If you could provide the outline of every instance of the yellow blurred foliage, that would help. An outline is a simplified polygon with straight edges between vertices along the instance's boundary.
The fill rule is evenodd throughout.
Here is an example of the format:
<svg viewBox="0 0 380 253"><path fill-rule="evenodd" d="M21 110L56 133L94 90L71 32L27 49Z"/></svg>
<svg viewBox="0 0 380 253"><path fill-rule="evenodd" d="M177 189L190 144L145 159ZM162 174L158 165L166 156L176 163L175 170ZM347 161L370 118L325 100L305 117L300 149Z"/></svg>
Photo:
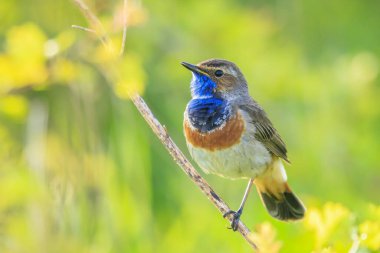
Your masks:
<svg viewBox="0 0 380 253"><path fill-rule="evenodd" d="M0 112L14 119L19 120L24 119L26 115L28 107L28 102L24 97L20 96L6 96L0 100Z"/></svg>
<svg viewBox="0 0 380 253"><path fill-rule="evenodd" d="M57 35L55 39L48 39L41 29L35 23L27 23L22 25L12 27L6 34L6 44L5 51L0 53L0 94L6 93L15 88L21 88L25 86L39 87L53 82L68 83L74 80L78 75L78 67L71 61L67 57L63 57L59 54L71 47L75 41L75 37L72 31L64 31ZM55 57L56 59L49 61Z"/></svg>
<svg viewBox="0 0 380 253"><path fill-rule="evenodd" d="M105 44L100 44L99 46L95 48L94 53L91 59L91 60L97 64L101 65L102 64L106 65L111 64L118 60L119 56L120 56L119 52L116 48L120 47L121 43L122 40L118 37L112 37L106 42L109 44L103 45Z"/></svg>
<svg viewBox="0 0 380 253"><path fill-rule="evenodd" d="M128 98L130 94L137 93L141 94L144 90L144 85L146 77L144 70L143 71L141 60L135 55L128 54L123 56L122 60L118 63L117 68L117 81L114 87L115 93L121 98Z"/></svg>
<svg viewBox="0 0 380 253"><path fill-rule="evenodd" d="M319 210L315 208L311 208L307 211L305 219L305 226L310 229L315 231L316 241L316 248L319 249L326 243L328 239L335 230L340 223L348 218L350 214L350 212L347 208L342 205L338 203L332 203L330 202L325 204L322 210Z"/></svg>
<svg viewBox="0 0 380 253"><path fill-rule="evenodd" d="M380 250L380 220L376 220L378 221L366 221L359 225L359 231L363 238L363 244L367 246L369 249L374 250Z"/></svg>
<svg viewBox="0 0 380 253"><path fill-rule="evenodd" d="M124 3L121 1L116 7L113 23L114 23L114 28L118 30L118 29L122 29L124 26L124 20L126 20L126 23L128 27L132 26L136 26L142 24L146 21L148 17L146 11L142 6L141 4L134 1L128 1L127 4L126 9L124 9ZM125 14L125 10L126 12L126 17Z"/></svg>
<svg viewBox="0 0 380 253"><path fill-rule="evenodd" d="M260 250L260 252L271 253L279 253L282 246L282 242L276 240L276 237L277 233L274 227L269 222L265 222L263 223L258 225L255 230L250 236L250 237L254 243L255 242Z"/></svg>
<svg viewBox="0 0 380 253"><path fill-rule="evenodd" d="M146 80L146 76L145 72L143 68L141 59L137 55L130 53L125 53L121 57L117 49L121 44L120 38L113 37L110 41L108 47L101 45L96 49L94 56L92 60L106 73L112 84L115 92L117 96L124 99L128 99L130 94L135 93L143 94L144 89L144 85Z"/></svg>
<svg viewBox="0 0 380 253"><path fill-rule="evenodd" d="M337 253L337 251L336 251L330 247L326 247L328 248L324 248L320 250L314 251L311 252L313 253Z"/></svg>
<svg viewBox="0 0 380 253"><path fill-rule="evenodd" d="M70 48L74 43L76 39L76 37L74 31L75 30L68 30L60 33L56 36L55 41L58 43L60 52Z"/></svg>
<svg viewBox="0 0 380 253"><path fill-rule="evenodd" d="M77 77L78 73L78 66L76 66L73 62L68 60L64 58L58 58L52 68L52 76L55 81L63 83L69 83L71 82Z"/></svg>
<svg viewBox="0 0 380 253"><path fill-rule="evenodd" d="M0 91L6 91L12 88L25 86L26 85L40 84L46 81L49 74L45 65L44 48L46 37L39 27L32 23L28 23L20 26L15 26L8 31L6 35L6 51L0 54Z"/></svg>
<svg viewBox="0 0 380 253"><path fill-rule="evenodd" d="M56 56L64 50L68 49L74 42L75 38L72 32L63 32L54 39L48 40L46 36L36 24L28 23L20 26L16 26L10 29L6 35L6 51L0 54L0 93L5 93L14 88L19 88L25 86L32 86L44 84L51 76L51 82L68 83L72 82L79 74L78 67L71 61L63 57L59 57L53 61L47 67L47 60ZM96 50L91 60L103 68L109 77L114 87L115 93L121 98L128 98L129 94L134 92L143 93L146 76L141 61L137 55L128 54L120 56L118 48L120 48L121 42L120 36L116 36L108 41L106 45L101 44ZM143 18L143 11L138 11L137 7L132 13L141 13L128 18L135 18L141 14L140 21L132 21L135 22L142 22Z"/></svg>

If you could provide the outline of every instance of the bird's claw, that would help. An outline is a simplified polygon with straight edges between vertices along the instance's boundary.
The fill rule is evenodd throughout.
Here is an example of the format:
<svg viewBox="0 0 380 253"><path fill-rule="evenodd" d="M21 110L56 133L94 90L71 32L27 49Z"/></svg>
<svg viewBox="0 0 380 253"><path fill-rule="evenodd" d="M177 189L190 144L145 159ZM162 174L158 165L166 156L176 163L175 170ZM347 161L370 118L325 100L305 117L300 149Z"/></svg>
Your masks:
<svg viewBox="0 0 380 253"><path fill-rule="evenodd" d="M227 212L224 215L223 213L223 218L224 218L232 214L233 214L233 217L231 223L231 227L228 229L233 229L231 230L236 231L238 228L238 226L241 214L242 214L242 210L240 209L237 211L235 211L231 210Z"/></svg>

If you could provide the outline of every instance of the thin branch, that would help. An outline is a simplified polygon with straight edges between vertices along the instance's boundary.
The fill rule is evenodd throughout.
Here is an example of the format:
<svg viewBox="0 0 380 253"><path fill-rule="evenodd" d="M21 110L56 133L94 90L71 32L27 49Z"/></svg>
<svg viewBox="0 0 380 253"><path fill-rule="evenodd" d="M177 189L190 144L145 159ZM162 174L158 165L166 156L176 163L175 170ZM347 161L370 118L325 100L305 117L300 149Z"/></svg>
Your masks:
<svg viewBox="0 0 380 253"><path fill-rule="evenodd" d="M88 32L92 33L97 34L95 30L88 28L77 25L73 25L70 27L77 29L87 32Z"/></svg>
<svg viewBox="0 0 380 253"><path fill-rule="evenodd" d="M108 45L107 43L103 37L99 36L99 34L95 30L81 26L77 25L72 25L71 27L75 29L81 30L87 32L95 34L99 39L101 43L106 47L104 48L110 49L109 43Z"/></svg>
<svg viewBox="0 0 380 253"><path fill-rule="evenodd" d="M79 9L85 17L89 23L92 28L91 30L95 31L99 39L102 43L108 50L112 51L112 46L110 45L110 41L108 36L102 24L98 18L97 17L82 0L72 0L74 3ZM77 28L80 26L77 26L73 28Z"/></svg>
<svg viewBox="0 0 380 253"><path fill-rule="evenodd" d="M125 48L126 39L127 29L127 17L128 13L127 8L128 0L124 0L123 13L123 34L121 47L120 52L120 56L122 56L124 52Z"/></svg>
<svg viewBox="0 0 380 253"><path fill-rule="evenodd" d="M160 124L160 123L156 118L141 96L137 94L131 94L130 97L132 101L140 113L144 118L153 131L168 151L172 157L180 167L200 189L221 213L223 214L231 210L228 206L215 192L201 175L197 171L170 137L167 132L166 128ZM92 25L98 25L102 27L100 22L96 16L91 11L81 0L73 0L81 10L85 16ZM245 240L250 244L253 249L258 250L257 246L252 240L251 233L249 229L245 226L243 222L239 221L238 230ZM120 56L124 52L124 48L127 26L125 21L123 32L123 40L120 52ZM232 222L232 217L227 216L226 219ZM124 6L125 8L128 0L124 0ZM109 41L108 37L105 41Z"/></svg>
<svg viewBox="0 0 380 253"><path fill-rule="evenodd" d="M73 1L81 11L90 24L92 26L95 28L100 28L102 27L102 23L100 21L97 17L82 0L73 0ZM102 29L103 31L105 30L103 29Z"/></svg>
<svg viewBox="0 0 380 253"><path fill-rule="evenodd" d="M87 32L95 34L99 39L101 43L106 47L104 48L110 49L110 45L108 44L107 43L104 38L99 35L97 31L89 28L77 25L72 25L71 27L75 29L77 29Z"/></svg>

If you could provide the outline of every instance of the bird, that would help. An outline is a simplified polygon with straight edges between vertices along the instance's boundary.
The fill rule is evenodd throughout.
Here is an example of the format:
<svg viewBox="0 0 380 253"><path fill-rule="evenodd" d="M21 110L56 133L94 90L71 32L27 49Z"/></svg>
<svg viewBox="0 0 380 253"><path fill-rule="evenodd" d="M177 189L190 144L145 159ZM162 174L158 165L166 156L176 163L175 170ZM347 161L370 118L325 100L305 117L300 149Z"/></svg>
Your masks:
<svg viewBox="0 0 380 253"><path fill-rule="evenodd" d="M190 83L191 98L186 107L184 114L183 128L188 149L192 158L206 174L212 174L231 179L249 179L248 183L240 205L237 211L230 210L222 216L226 217L232 215L231 228L236 232L245 203L254 184L266 209L271 216L282 221L290 221L303 219L306 209L303 203L292 191L288 184L287 176L284 166L284 162L289 163L286 146L284 142L261 106L249 95L247 82L239 67L232 62L221 59L209 59L195 65L185 62L180 62L183 66L192 72L192 79Z"/></svg>

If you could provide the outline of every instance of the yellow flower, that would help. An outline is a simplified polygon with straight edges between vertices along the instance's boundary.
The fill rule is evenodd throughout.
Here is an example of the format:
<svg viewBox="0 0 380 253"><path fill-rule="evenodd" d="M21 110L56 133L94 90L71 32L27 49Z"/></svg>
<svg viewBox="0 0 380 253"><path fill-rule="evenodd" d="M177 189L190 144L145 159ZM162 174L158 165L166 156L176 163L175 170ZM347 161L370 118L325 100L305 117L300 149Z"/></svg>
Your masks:
<svg viewBox="0 0 380 253"><path fill-rule="evenodd" d="M271 253L279 253L282 246L282 242L276 241L276 232L272 225L268 222L266 222L261 224L256 228L255 232L250 235L251 240L256 243L260 251L260 252Z"/></svg>
<svg viewBox="0 0 380 253"><path fill-rule="evenodd" d="M359 230L360 234L364 237L363 244L367 246L370 249L375 251L380 250L380 222L376 221L366 221L359 225Z"/></svg>
<svg viewBox="0 0 380 253"><path fill-rule="evenodd" d="M0 111L8 116L13 118L14 119L19 120L25 118L27 112L27 108L28 106L27 101L24 97L18 96L4 96L0 101Z"/></svg>
<svg viewBox="0 0 380 253"><path fill-rule="evenodd" d="M316 235L316 248L321 248L325 244L332 233L336 228L343 220L347 219L350 214L349 210L340 204L338 203L326 203L321 211L315 208L310 208L305 218L305 226L315 231Z"/></svg>
<svg viewBox="0 0 380 253"><path fill-rule="evenodd" d="M8 31L6 35L6 51L2 54L0 54L0 85L4 87L0 88L3 92L15 87L21 87L25 85L41 84L46 81L48 74L45 64L44 48L46 39L45 35L35 24L30 23L19 26L15 26Z"/></svg>

